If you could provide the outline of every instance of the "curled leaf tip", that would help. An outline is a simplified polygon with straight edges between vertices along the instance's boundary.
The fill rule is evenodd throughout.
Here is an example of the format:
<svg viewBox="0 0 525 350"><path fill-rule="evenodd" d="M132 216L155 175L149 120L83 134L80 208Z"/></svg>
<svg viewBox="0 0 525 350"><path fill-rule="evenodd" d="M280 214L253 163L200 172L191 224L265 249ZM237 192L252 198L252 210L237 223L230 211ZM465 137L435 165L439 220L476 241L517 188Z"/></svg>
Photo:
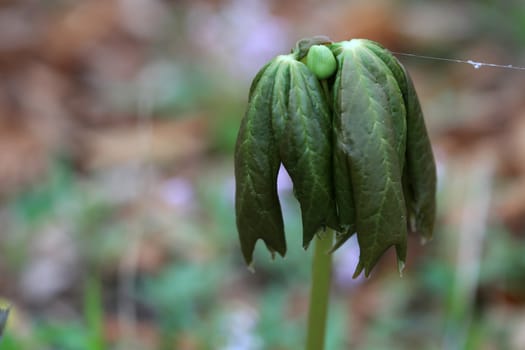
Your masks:
<svg viewBox="0 0 525 350"><path fill-rule="evenodd" d="M420 245L423 246L427 244L427 243L433 239L425 237L420 237Z"/></svg>
<svg viewBox="0 0 525 350"><path fill-rule="evenodd" d="M352 278L355 279L360 275L364 268L364 266L361 261L360 259L357 265L353 275ZM368 275L365 276L368 277Z"/></svg>
<svg viewBox="0 0 525 350"><path fill-rule="evenodd" d="M354 230L349 230L344 233L340 233L337 235L335 244L333 246L330 251L332 253L336 251L338 249L349 239L356 233L352 231Z"/></svg>
<svg viewBox="0 0 525 350"><path fill-rule="evenodd" d="M398 271L401 278L403 277L403 272L405 268L405 262L400 260L398 260Z"/></svg>

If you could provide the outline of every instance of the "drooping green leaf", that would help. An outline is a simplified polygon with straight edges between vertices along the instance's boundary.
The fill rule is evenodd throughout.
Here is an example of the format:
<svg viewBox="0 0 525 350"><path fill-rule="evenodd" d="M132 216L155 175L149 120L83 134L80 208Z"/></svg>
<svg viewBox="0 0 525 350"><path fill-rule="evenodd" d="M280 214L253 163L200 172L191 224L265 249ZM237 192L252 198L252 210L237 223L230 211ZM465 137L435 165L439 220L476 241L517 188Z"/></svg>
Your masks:
<svg viewBox="0 0 525 350"><path fill-rule="evenodd" d="M356 274L364 268L367 277L381 255L391 246L395 246L400 266L404 264L406 253L406 211L401 182L402 171L397 147L398 141L395 137L391 106L385 88L388 84L390 72L384 68L384 63L357 40L351 40L333 48L341 65L339 85L334 86L337 110L334 118L340 118L342 147L349 163L355 208L355 225L361 252Z"/></svg>
<svg viewBox="0 0 525 350"><path fill-rule="evenodd" d="M363 49L362 55L377 55L384 63L374 60L376 64L369 67L374 71L376 75L382 70L386 71L385 79L382 85L387 102L388 110L392 120L392 130L395 141L395 146L399 162L399 168L403 169L405 160L406 142L406 112L403 97L397 82L393 74L388 74L389 67L380 56L375 54L378 51L385 57L386 53L375 49L380 49L368 40L362 40L362 43L371 51L367 54ZM339 175L345 173L341 169L343 163L348 170L351 165L347 161L339 160L333 165L337 164L335 171L335 176L344 179L336 182L336 193L342 198L337 202L344 206L350 206L344 203L351 201L351 191L349 188L349 180L343 180L349 176ZM334 250L338 248L343 244L353 235L354 231L352 225L350 225L350 230L347 229L343 234L338 237L333 249ZM341 157L341 151L337 151L337 147L341 126L336 119L334 122L335 137L334 157ZM349 213L353 213L355 209L344 209L340 215L341 219L346 225L354 221L344 217ZM336 102L339 97L339 95L335 97ZM341 83L336 81L335 86ZM338 90L334 91L337 95ZM340 76L335 79L341 79ZM338 108L337 102L335 108ZM373 51L370 46L374 47Z"/></svg>
<svg viewBox="0 0 525 350"><path fill-rule="evenodd" d="M381 76L385 80L377 81L383 88L387 102L388 108L387 112L390 113L392 130L395 142L395 146L398 156L400 169L404 168L407 132L406 111L403 94L396 77L403 72L394 66L395 58L385 50L381 51L371 49L375 46L365 44L372 42L368 40L363 40L363 45L367 48L362 51L363 55L370 56L369 58L376 63L367 67L374 71L374 76Z"/></svg>
<svg viewBox="0 0 525 350"><path fill-rule="evenodd" d="M338 59L338 70L334 81L333 96L333 170L335 192L335 196L338 212L339 221L341 228L341 232L337 235L336 242L331 250L334 251L347 241L355 232L355 207L352 186L352 182L350 170L351 168L351 160L346 153L346 145L343 138L343 125L340 117L342 113L340 100L341 98L340 94L342 90L341 81L341 76L343 60Z"/></svg>
<svg viewBox="0 0 525 350"><path fill-rule="evenodd" d="M407 123L407 141L406 162L407 186L409 191L412 209L415 214L415 229L426 239L431 239L435 221L436 209L436 187L437 177L435 163L431 144L428 135L421 107L411 78L406 69L402 67L405 74L406 84L407 88L406 93Z"/></svg>
<svg viewBox="0 0 525 350"><path fill-rule="evenodd" d="M286 249L283 220L277 192L277 178L280 162L277 146L273 135L271 121L273 84L278 65L272 62L259 77L254 84L252 93L250 97L247 110L240 127L235 152L235 168L236 190L235 202L237 226L243 254L247 263L251 265L254 247L258 239L262 239L270 251L275 251L284 256Z"/></svg>
<svg viewBox="0 0 525 350"><path fill-rule="evenodd" d="M390 52L379 44L369 40L364 40L365 45L379 57L383 60L392 72L402 92L407 112L407 131L406 164L403 177L403 184L405 191L405 198L410 216L414 217L415 225L412 229L417 231L426 239L431 239L435 218L435 211L436 173L433 155L418 97L408 71Z"/></svg>
<svg viewBox="0 0 525 350"><path fill-rule="evenodd" d="M321 229L327 226L337 229L338 225L332 177L332 135L330 107L324 97L320 83L312 72L302 63L296 60L291 56L282 56L273 91L273 113L272 117L274 134L279 145L279 152L281 159L293 182L295 195L300 203L303 227L303 246L306 248L315 234Z"/></svg>

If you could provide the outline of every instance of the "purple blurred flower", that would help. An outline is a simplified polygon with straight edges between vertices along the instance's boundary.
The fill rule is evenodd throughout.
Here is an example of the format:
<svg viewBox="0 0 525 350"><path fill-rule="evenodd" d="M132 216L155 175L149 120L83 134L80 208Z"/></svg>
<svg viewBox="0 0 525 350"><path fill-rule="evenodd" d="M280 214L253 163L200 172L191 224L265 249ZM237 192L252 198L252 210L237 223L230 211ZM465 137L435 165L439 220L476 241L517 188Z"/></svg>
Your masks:
<svg viewBox="0 0 525 350"><path fill-rule="evenodd" d="M278 175L277 182L277 184L279 195L283 195L285 193L289 193L293 191L293 183L288 173L284 167L285 166L281 165Z"/></svg>
<svg viewBox="0 0 525 350"><path fill-rule="evenodd" d="M260 67L278 53L289 52L290 44L288 27L285 22L271 14L267 2L259 0L231 0L217 10L212 9L210 5L199 3L194 6L187 17L188 31L192 37L193 42L197 43L204 50L211 55L221 59L221 60L233 74L240 74L246 78L251 78Z"/></svg>
<svg viewBox="0 0 525 350"><path fill-rule="evenodd" d="M354 270L359 261L360 250L356 235L355 234L336 251L334 261L334 277L335 283L344 288L351 288L360 284L364 281L363 273L354 279L353 276Z"/></svg>
<svg viewBox="0 0 525 350"><path fill-rule="evenodd" d="M10 310L9 306L8 308L0 308L0 340L3 335L4 330L7 322Z"/></svg>
<svg viewBox="0 0 525 350"><path fill-rule="evenodd" d="M160 197L169 205L174 207L178 207L182 208L194 206L195 202L195 197L194 190L192 184L188 180L180 178L172 178L163 183L160 188Z"/></svg>

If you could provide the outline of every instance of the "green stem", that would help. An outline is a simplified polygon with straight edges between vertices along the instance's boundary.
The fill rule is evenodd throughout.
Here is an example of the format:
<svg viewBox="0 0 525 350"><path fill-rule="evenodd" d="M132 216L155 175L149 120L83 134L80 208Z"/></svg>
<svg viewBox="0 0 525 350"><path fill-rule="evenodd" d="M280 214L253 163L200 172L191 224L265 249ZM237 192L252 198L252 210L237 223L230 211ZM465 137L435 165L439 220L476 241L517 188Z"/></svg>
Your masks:
<svg viewBox="0 0 525 350"><path fill-rule="evenodd" d="M320 238L316 238L314 254L312 266L312 283L310 295L310 301L308 319L306 350L320 350L324 349L324 343L328 306L331 278L332 256L329 252L332 247L334 234L332 230L328 229Z"/></svg>

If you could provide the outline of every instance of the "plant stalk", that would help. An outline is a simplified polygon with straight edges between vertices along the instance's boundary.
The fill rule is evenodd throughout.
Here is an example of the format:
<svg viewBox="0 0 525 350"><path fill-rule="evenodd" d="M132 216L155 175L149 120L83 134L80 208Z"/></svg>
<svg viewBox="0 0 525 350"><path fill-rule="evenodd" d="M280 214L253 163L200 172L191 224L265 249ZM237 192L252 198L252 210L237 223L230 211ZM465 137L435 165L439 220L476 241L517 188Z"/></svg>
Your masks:
<svg viewBox="0 0 525 350"><path fill-rule="evenodd" d="M329 252L332 247L334 234L332 229L327 229L320 239L318 236L315 240L315 244L312 268L312 282L310 294L310 300L308 318L307 333L306 350L320 350L324 349L327 316L329 301L330 286L331 280L332 254Z"/></svg>

